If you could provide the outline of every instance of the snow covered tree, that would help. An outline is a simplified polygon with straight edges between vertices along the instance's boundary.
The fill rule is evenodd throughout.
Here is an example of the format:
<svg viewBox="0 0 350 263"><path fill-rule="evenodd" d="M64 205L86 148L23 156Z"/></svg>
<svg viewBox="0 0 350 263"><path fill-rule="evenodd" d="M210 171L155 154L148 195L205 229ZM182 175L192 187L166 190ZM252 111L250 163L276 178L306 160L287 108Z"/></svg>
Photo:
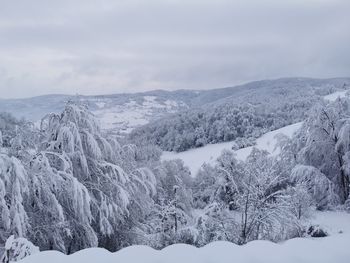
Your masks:
<svg viewBox="0 0 350 263"><path fill-rule="evenodd" d="M15 235L21 237L25 236L27 233L29 225L28 219L28 215L23 204L25 199L29 198L30 181L28 175L20 161L14 157L9 157L3 154L0 154L0 224L0 238L3 243L8 235Z"/></svg>
<svg viewBox="0 0 350 263"><path fill-rule="evenodd" d="M218 241L224 241L237 242L239 235L237 231L239 225L234 216L230 210L226 208L224 204L219 202L212 202L202 209L196 211L195 218L195 226L197 230L197 234L195 242L196 246L203 246L211 242Z"/></svg>
<svg viewBox="0 0 350 263"><path fill-rule="evenodd" d="M307 183L302 182L298 182L291 186L290 186L286 189L285 194L288 195L288 204L295 219L296 219L295 223L302 223L302 219L306 219L310 216L311 208L314 204L314 202L313 198L310 193ZM301 229L297 229L301 231L303 230ZM300 236L303 233L299 233Z"/></svg>
<svg viewBox="0 0 350 263"><path fill-rule="evenodd" d="M149 235L152 236L153 240L157 240L154 245L155 247L160 248L177 242L188 243L192 243L194 238L189 225L191 220L192 204L192 193L190 188L192 181L190 177L190 173L188 169L184 167L183 162L179 160L175 160L173 161L164 161L154 170L155 175L158 179L157 188L157 194L154 199L155 200L155 204L150 211L148 218L152 227L149 231Z"/></svg>
<svg viewBox="0 0 350 263"><path fill-rule="evenodd" d="M97 236L92 228L90 224L92 219L91 208L91 200L90 195L86 187L75 178L72 173L72 164L69 158L65 153L59 154L52 152L41 152L35 156L29 164L28 171L31 176L31 184L29 197L25 202L28 208L31 212L30 220L32 228L28 237L43 249L54 249L69 253L77 250L83 247L97 246Z"/></svg>
<svg viewBox="0 0 350 263"><path fill-rule="evenodd" d="M203 209L208 205L215 201L216 191L218 191L219 187L217 172L214 167L208 164L204 164L197 174L192 185L193 198L194 204L195 209Z"/></svg>
<svg viewBox="0 0 350 263"><path fill-rule="evenodd" d="M4 242L7 236L11 234L21 237L27 237L42 249L56 249L68 254L87 247L100 246L113 250L135 243L139 243L141 239L134 239L133 232L142 232L146 225L145 218L154 203L153 199L158 191L156 177L146 165L159 159L159 152L154 148L145 146L141 150L136 147L122 147L113 137L103 135L97 121L84 104L69 102L61 114L49 114L42 119L40 131L23 121L19 122L8 115L0 115L0 125L2 136L2 151L0 158L0 241Z"/></svg>
<svg viewBox="0 0 350 263"><path fill-rule="evenodd" d="M301 150L301 164L310 165L317 168L322 173L334 184L335 191L338 195L341 203L345 202L349 195L349 158L348 158L350 151L350 123L349 118L350 108L349 101L340 99L328 105L320 105L314 109L306 123L305 131L306 139L304 146Z"/></svg>
<svg viewBox="0 0 350 263"><path fill-rule="evenodd" d="M298 215L293 215L296 200L292 198L295 194L296 189L294 189L285 170L280 167L280 163L272 157L268 156L267 152L261 151L254 148L252 152L245 162L240 162L236 160L233 153L228 152L224 152L220 158L217 167L218 173L221 179L221 192L219 192L220 200L226 204L227 208L232 211L231 220L235 221L239 233L235 242L243 244L251 240L260 239L267 239L275 241L282 240L290 235L296 236L295 232L300 233L297 221L299 220ZM299 200L303 202L306 200Z"/></svg>
<svg viewBox="0 0 350 263"><path fill-rule="evenodd" d="M314 203L318 209L322 210L332 205L336 204L338 198L335 194L334 188L334 184L323 174L315 167L302 165L298 165L291 171L291 177L292 181L296 183L296 185L303 185L310 195L314 201Z"/></svg>
<svg viewBox="0 0 350 263"><path fill-rule="evenodd" d="M16 262L26 257L34 254L39 252L39 248L35 246L29 241L26 239L22 237L18 238L15 238L13 234L6 240L5 247L5 251L0 261L1 262L3 263Z"/></svg>
<svg viewBox="0 0 350 263"><path fill-rule="evenodd" d="M238 210L241 215L240 227L241 231L239 243L243 244L250 240L255 239L267 238L272 239L281 226L288 223L289 211L287 204L287 197L284 191L286 180L281 174L276 173L272 158L267 157L267 154L254 149L245 164L244 175L238 188L239 194L237 200Z"/></svg>
<svg viewBox="0 0 350 263"><path fill-rule="evenodd" d="M67 159L71 165L69 169L69 175L72 180L76 180L75 185L81 185L82 189L86 189L79 195L86 196L88 203L81 202L77 204L81 206L82 211L88 213L84 221L77 220L84 227L89 225L86 221L91 221L91 226L97 236L99 245L115 250L119 247L127 244L118 243L118 234L124 231L123 226L128 223L131 208L140 209L148 206L134 203L149 200L141 194L147 195L154 192L155 187L149 182L144 182L149 180L149 176L142 176L140 171L131 175L126 173L118 164L119 159L118 157L120 149L112 149L118 142L113 142L113 138L109 138L105 139L102 135L97 121L84 105L69 102L61 115L52 114L43 119L41 126L42 131L46 134L46 139L43 144L42 149L53 157L50 166L57 170L62 167L57 167L60 163L60 159ZM82 247L69 249L70 252L85 246L81 244ZM143 214L138 213L140 217Z"/></svg>

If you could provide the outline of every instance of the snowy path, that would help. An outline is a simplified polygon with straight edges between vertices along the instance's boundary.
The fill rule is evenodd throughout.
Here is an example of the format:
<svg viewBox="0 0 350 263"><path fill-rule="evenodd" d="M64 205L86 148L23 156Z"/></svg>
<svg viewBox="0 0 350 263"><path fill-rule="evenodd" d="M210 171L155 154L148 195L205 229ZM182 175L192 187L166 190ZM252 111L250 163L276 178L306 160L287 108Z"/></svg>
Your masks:
<svg viewBox="0 0 350 263"><path fill-rule="evenodd" d="M197 248L189 245L181 244L172 245L160 251L158 251L146 246L132 246L115 253L111 253L106 250L99 248L92 248L83 250L67 257L61 253L53 251L48 251L39 253L24 259L19 263L94 263L98 262L105 263L177 263L181 262L190 263L230 263L234 262L243 263L338 263L350 263L350 252L349 248L350 240L350 214L343 212L318 212L312 221L331 230L331 236L324 238L296 238L277 244L267 241L260 240L251 242L243 246L239 246L228 242L214 242L202 248ZM339 234L340 229L343 233Z"/></svg>
<svg viewBox="0 0 350 263"><path fill-rule="evenodd" d="M214 164L216 160L220 155L223 150L230 150L234 142L224 142L226 143L210 144L200 148L193 149L183 152L178 153L172 152L164 152L162 156L162 160L180 159L184 161L185 165L189 167L191 172L191 176L195 176L201 167L205 163ZM276 135L279 134L283 134L289 137L291 137L295 131L301 128L302 122L293 124L283 127L283 128L266 133L256 140L256 148L267 151L274 155L279 153L279 149L275 147L277 142ZM237 158L241 160L245 160L250 153L254 147L247 147L236 151Z"/></svg>

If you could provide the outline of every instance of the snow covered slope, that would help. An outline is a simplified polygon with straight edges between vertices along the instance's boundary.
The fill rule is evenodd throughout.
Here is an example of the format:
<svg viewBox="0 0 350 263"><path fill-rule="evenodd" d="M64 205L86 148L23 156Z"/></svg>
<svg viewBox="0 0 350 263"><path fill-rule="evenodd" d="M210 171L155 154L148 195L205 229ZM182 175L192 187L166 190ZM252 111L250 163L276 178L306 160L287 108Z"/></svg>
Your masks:
<svg viewBox="0 0 350 263"><path fill-rule="evenodd" d="M324 95L324 99L331 102L336 100L338 98L342 98L347 96L348 90L343 90L345 91L338 91L325 96Z"/></svg>
<svg viewBox="0 0 350 263"><path fill-rule="evenodd" d="M200 148L193 149L186 151L177 153L175 152L163 152L162 160L166 160L181 159L190 170L192 176L195 176L204 163L215 164L216 159L219 157L223 150L231 150L234 142L224 142L226 143L210 144ZM268 151L270 154L275 155L279 153L279 148L276 148L277 139L275 135L282 134L291 137L295 131L301 128L302 122L300 122L266 133L256 140L256 145L254 146L244 148L235 151L237 159L241 160L245 160L249 155L253 148L255 147L259 149ZM327 95L323 97L326 101L331 102L335 101L338 98L342 98L348 96L348 89L343 91L337 91L333 93Z"/></svg>
<svg viewBox="0 0 350 263"><path fill-rule="evenodd" d="M212 108L212 103L220 104L229 101L234 103L238 101L245 101L255 96L268 96L280 92L284 93L283 88L291 92L297 92L301 90L318 91L317 94L324 95L336 90L340 90L344 89L350 85L350 78L319 79L303 78L285 78L283 79L257 81L237 86L218 89L206 90L186 90L166 91L160 90L137 93L105 95L95 96L83 96L59 95L55 94L22 99L0 99L0 112L6 111L12 113L15 117L19 118L23 117L34 122L38 121L45 115L52 112L56 113L62 111L67 101L72 100L80 100L86 102L91 110L101 119L101 123L104 129L111 130L116 133L128 133L134 128L142 125L172 113L187 109L202 107L207 104L209 108Z"/></svg>
<svg viewBox="0 0 350 263"><path fill-rule="evenodd" d="M183 101L169 100L171 99L162 100L155 96L143 96L136 99L128 99L125 103L117 104L113 103L113 100L109 99L100 99L95 102L98 108L94 108L93 112L100 121L101 123L101 127L106 130L112 130L121 133L128 133L136 127L146 124L151 120L158 118L170 113L174 113L182 109L186 109L187 105ZM91 103L94 101L90 100L88 101Z"/></svg>
<svg viewBox="0 0 350 263"><path fill-rule="evenodd" d="M231 150L233 142L224 142L226 143L210 144L200 148L193 149L183 152L178 153L172 152L164 152L161 158L164 160L181 159L190 169L192 176L195 176L203 164L206 163L214 164L216 160L220 155L223 150ZM257 139L255 147L262 150L265 150L274 155L279 153L279 149L276 146L277 140L276 135L281 134L291 137L295 131L301 128L302 122L298 122L300 123L293 124L274 131L269 132ZM239 160L245 160L253 149L253 146L236 150L236 155Z"/></svg>
<svg viewBox="0 0 350 263"><path fill-rule="evenodd" d="M185 101L195 94L191 91L182 92L179 94L175 92L154 91L145 93L109 95L103 96L78 96L56 95L50 95L24 99L0 100L0 112L4 111L12 113L15 117L19 118L23 117L34 122L38 122L45 115L52 112L57 113L62 111L67 101L72 100L81 101L87 104L89 108L97 117L101 123L101 127L106 130L111 131L118 134L130 132L134 128L146 124L150 121L178 111L187 109L188 105Z"/></svg>
<svg viewBox="0 0 350 263"><path fill-rule="evenodd" d="M297 238L289 240L279 244L261 240L251 242L243 246L239 246L228 242L215 242L201 248L197 248L189 245L181 244L172 245L160 251L158 251L146 246L132 246L121 250L115 253L111 253L104 249L98 248L92 248L83 250L69 256L53 251L40 252L22 260L21 263L94 263L98 262L105 263L177 263L181 262L190 263L230 263L234 262L245 263L331 263L348 263L350 258L350 252L349 248L350 238L350 214L343 212L318 212L313 220L314 223L322 226L326 226L333 231L329 237L321 238Z"/></svg>

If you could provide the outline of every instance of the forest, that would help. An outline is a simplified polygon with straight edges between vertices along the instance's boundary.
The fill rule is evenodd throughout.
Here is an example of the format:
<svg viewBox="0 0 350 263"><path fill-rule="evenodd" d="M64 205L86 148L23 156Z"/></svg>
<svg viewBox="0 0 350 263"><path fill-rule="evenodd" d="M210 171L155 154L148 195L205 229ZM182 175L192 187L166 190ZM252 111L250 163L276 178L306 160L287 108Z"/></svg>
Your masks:
<svg viewBox="0 0 350 263"><path fill-rule="evenodd" d="M349 190L350 156L350 100L343 98L327 104L319 99L306 113L302 128L291 138L279 136L280 155L271 156L266 152L255 148L245 162L237 160L233 151L224 151L215 165L205 165L193 179L181 160L160 161L161 149L148 141L134 143L128 140L122 140L101 130L98 121L82 102L68 102L61 114L49 114L43 117L39 127L23 119L19 120L6 113L0 113L0 243L5 243L9 236L25 238L42 250L57 250L70 254L84 248L99 246L113 251L132 245L146 245L159 249L175 243L185 243L200 247L217 240L229 241L241 245L253 240L263 239L275 242L310 235L310 227L306 221L314 210L350 209ZM268 115L260 115L244 110L230 109L232 118L243 118L242 124L253 115L256 127L277 127L301 118L301 111L297 110L291 119L281 121L288 110L286 105L269 121ZM254 134L254 129L240 131L245 134ZM224 129L224 125L217 123L213 127ZM306 101L298 103L303 110ZM209 115L214 116L219 110L214 110ZM228 116L224 109L221 116Z"/></svg>
<svg viewBox="0 0 350 263"><path fill-rule="evenodd" d="M185 111L181 111L170 116L166 116L136 129L130 134L129 139L135 143L147 141L148 143L158 145L162 150L180 152L210 144L231 141L236 141L236 149L254 145L256 139L266 132L278 129L287 125L302 121L307 117L307 113L314 105L323 101L323 96L338 89L342 90L347 88L350 83L345 80L327 80L327 82L320 82L316 80L287 79L249 83L241 87L236 87L236 94L200 106L192 107Z"/></svg>

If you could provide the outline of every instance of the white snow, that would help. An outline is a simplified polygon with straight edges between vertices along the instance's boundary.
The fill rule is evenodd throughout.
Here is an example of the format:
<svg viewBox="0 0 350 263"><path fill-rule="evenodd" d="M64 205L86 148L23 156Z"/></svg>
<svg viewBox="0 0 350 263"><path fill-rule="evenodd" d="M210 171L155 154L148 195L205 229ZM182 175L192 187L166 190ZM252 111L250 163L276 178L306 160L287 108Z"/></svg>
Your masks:
<svg viewBox="0 0 350 263"><path fill-rule="evenodd" d="M60 252L50 251L41 252L28 257L21 261L21 263L94 263L98 262L105 263L113 263L117 262L130 263L177 263L181 262L192 263L230 263L234 262L245 263L320 263L348 263L350 258L350 252L349 248L350 238L350 214L343 212L317 212L315 217L313 223L328 227L335 230L330 236L323 238L296 238L277 244L267 241L260 240L251 242L243 246L239 246L228 242L215 242L201 248L197 248L189 245L181 244L172 245L162 250L158 251L146 246L132 246L113 253L101 248L91 248L83 250L69 256L64 255ZM340 229L344 233L338 233Z"/></svg>
<svg viewBox="0 0 350 263"><path fill-rule="evenodd" d="M192 176L195 176L204 163L215 164L215 162L222 152L224 150L231 150L233 142L224 142L226 143L210 144L200 148L188 150L188 151L178 153L172 152L164 152L162 155L162 160L166 160L181 159L190 170ZM295 131L301 127L302 121L267 133L263 135L257 139L255 147L259 149L268 151L270 154L275 155L279 153L280 149L276 147L277 141L276 134L283 134L289 137L291 137ZM253 149L253 146L236 150L236 155L239 160L245 160Z"/></svg>
<svg viewBox="0 0 350 263"><path fill-rule="evenodd" d="M241 160L245 160L249 155L253 148L254 147L255 147L261 150L265 150L267 151L272 155L276 155L280 152L280 148L276 147L277 141L277 137L275 137L279 134L287 135L290 139L296 131L302 126L302 122L301 122L286 126L282 128L266 133L256 140L256 145L254 146L243 148L236 151L237 157L237 158Z"/></svg>
<svg viewBox="0 0 350 263"><path fill-rule="evenodd" d="M106 104L106 102L98 102L94 103L99 107L97 108L104 108Z"/></svg>
<svg viewBox="0 0 350 263"><path fill-rule="evenodd" d="M171 109L173 107L178 107L178 103L175 101L169 100L167 100L164 102L167 107L167 108Z"/></svg>
<svg viewBox="0 0 350 263"><path fill-rule="evenodd" d="M348 234L350 235L350 213L343 212L325 211L323 212L316 212L314 216L311 221L313 224L317 224L327 231L328 234L332 235L336 235L341 233Z"/></svg>
<svg viewBox="0 0 350 263"><path fill-rule="evenodd" d="M348 90L344 90L342 91L338 91L325 96L324 95L324 99L329 101L332 102L336 100L338 98L342 98L348 96L345 94L349 91Z"/></svg>
<svg viewBox="0 0 350 263"><path fill-rule="evenodd" d="M6 240L5 245L5 250L10 250L12 248L12 244L14 240L15 240L14 235L12 235Z"/></svg>
<svg viewBox="0 0 350 263"><path fill-rule="evenodd" d="M155 101L157 97L155 96L144 96L144 98L143 96L144 100L150 102L154 102Z"/></svg>
<svg viewBox="0 0 350 263"><path fill-rule="evenodd" d="M128 130L128 128L133 128L137 126L147 124L148 120L144 117L147 115L147 112L139 110L127 110L117 106L107 109L109 110L98 110L93 113L100 119L101 123L103 129L112 129L117 128L121 130Z"/></svg>
<svg viewBox="0 0 350 263"><path fill-rule="evenodd" d="M104 130L111 130L122 133L129 133L135 128L139 126L147 124L151 120L158 117L162 116L166 113L175 113L180 108L184 108L186 105L183 103L179 103L175 101L170 100L162 101L157 100L157 96L144 96L143 100L140 104L134 100L130 100L123 104L112 106L107 106L106 102L100 101L94 103L99 107L95 110L93 112L98 119L100 120L101 126Z"/></svg>

